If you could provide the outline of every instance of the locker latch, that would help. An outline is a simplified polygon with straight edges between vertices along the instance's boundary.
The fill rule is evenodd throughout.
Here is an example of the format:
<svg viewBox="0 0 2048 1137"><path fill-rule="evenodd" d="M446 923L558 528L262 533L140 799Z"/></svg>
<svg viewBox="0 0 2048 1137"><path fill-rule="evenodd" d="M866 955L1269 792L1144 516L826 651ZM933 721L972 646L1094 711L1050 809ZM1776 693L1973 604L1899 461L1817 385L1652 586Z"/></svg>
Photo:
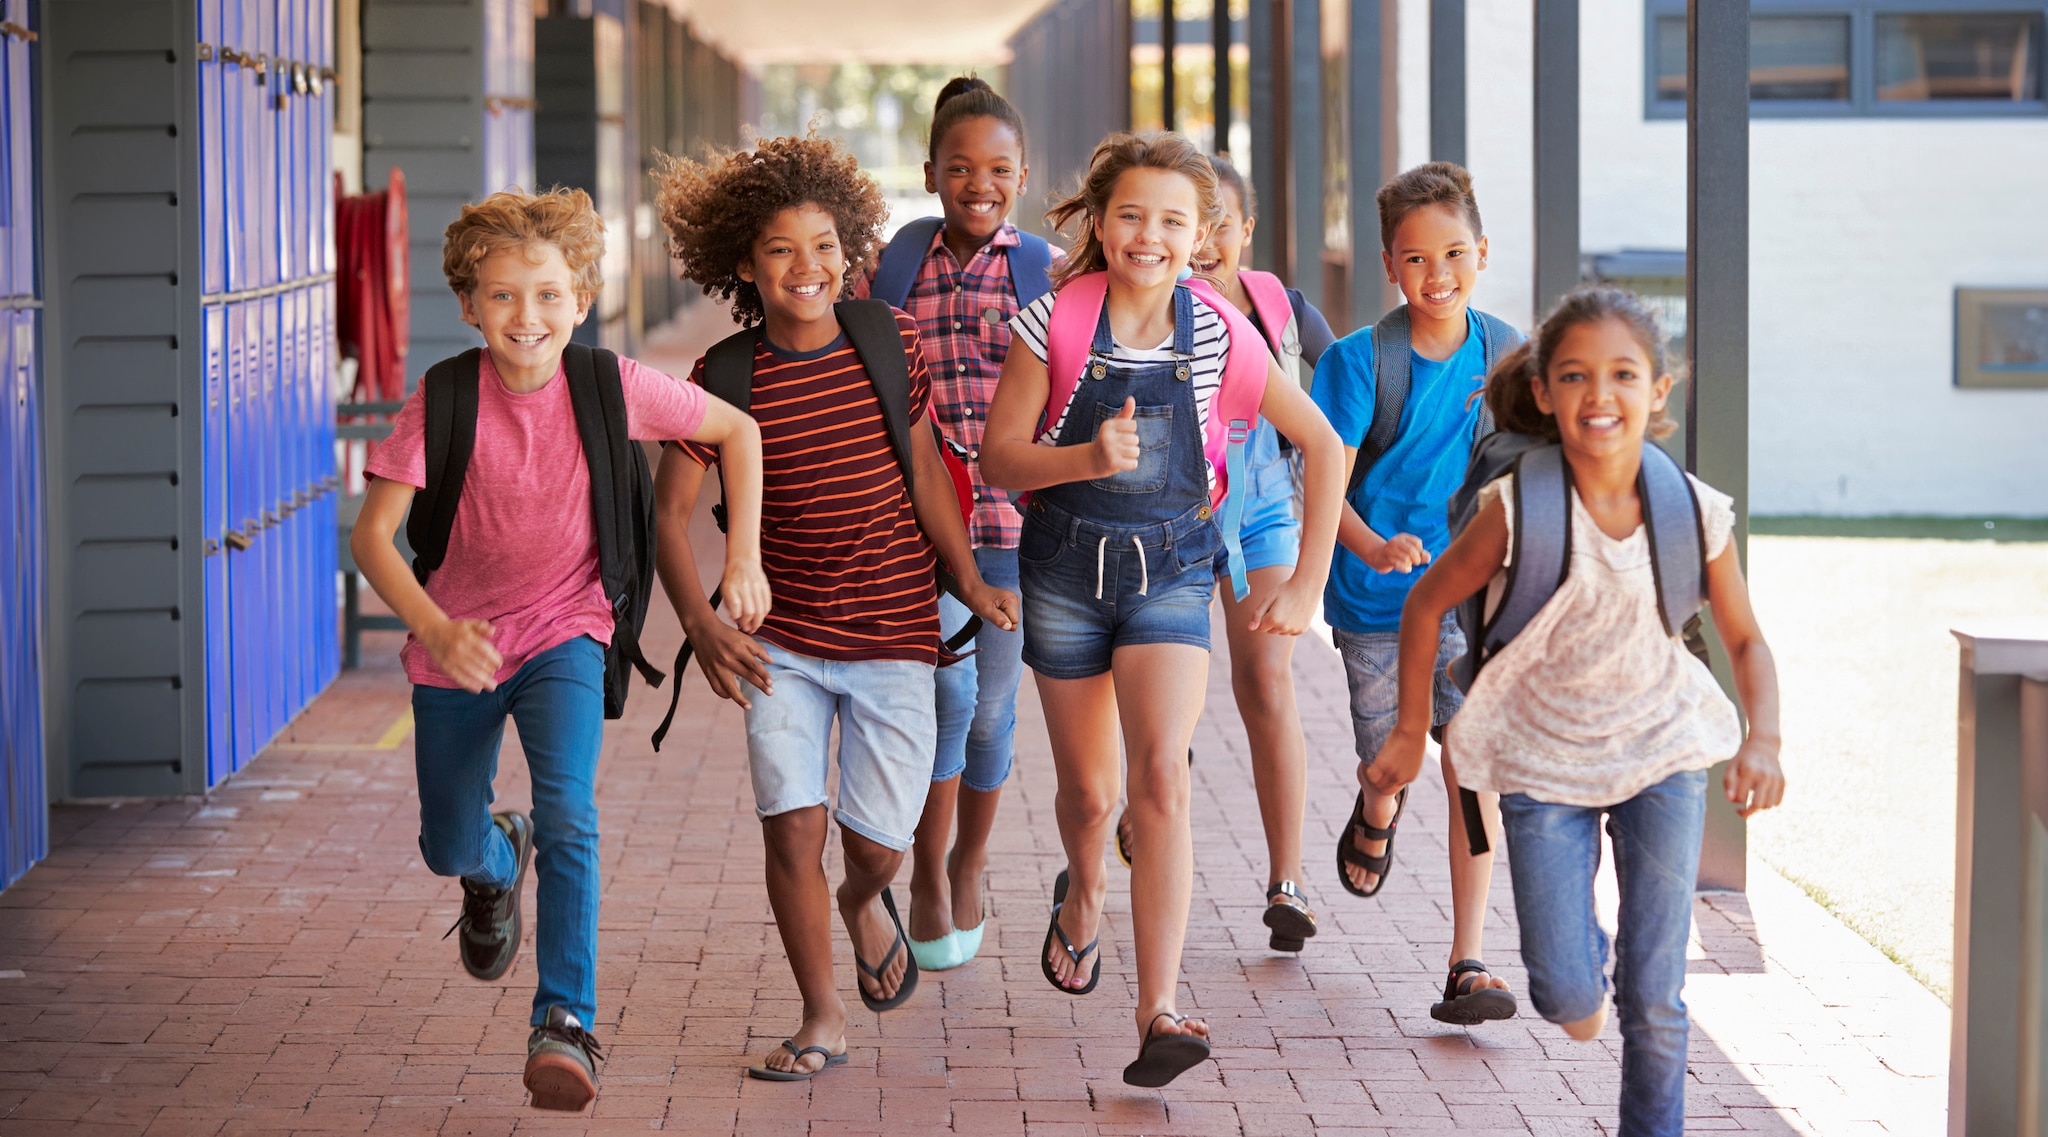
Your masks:
<svg viewBox="0 0 2048 1137"><path fill-rule="evenodd" d="M281 519L276 512L266 509L263 513L262 528L267 529L274 528L280 523Z"/></svg>
<svg viewBox="0 0 2048 1137"><path fill-rule="evenodd" d="M247 550L252 547L253 542L250 537L239 531L231 529L224 534L223 541L228 548L239 550Z"/></svg>
<svg viewBox="0 0 2048 1137"><path fill-rule="evenodd" d="M221 548L220 542L212 539L208 539L203 542L202 549L202 557L208 557L216 555L220 552Z"/></svg>
<svg viewBox="0 0 2048 1137"><path fill-rule="evenodd" d="M252 57L245 53L242 58L245 64L253 63L257 84L262 85L267 84L267 76L270 64L270 57L266 54L258 54Z"/></svg>
<svg viewBox="0 0 2048 1137"><path fill-rule="evenodd" d="M202 42L197 45L197 59L202 62L211 62L215 60L215 48L210 44Z"/></svg>
<svg viewBox="0 0 2048 1137"><path fill-rule="evenodd" d="M9 21L0 21L0 34L32 43L37 41L39 37L37 32L19 24Z"/></svg>
<svg viewBox="0 0 2048 1137"><path fill-rule="evenodd" d="M307 75L311 69L304 65L293 63L292 68L292 85L294 90L301 95L311 93L311 84Z"/></svg>

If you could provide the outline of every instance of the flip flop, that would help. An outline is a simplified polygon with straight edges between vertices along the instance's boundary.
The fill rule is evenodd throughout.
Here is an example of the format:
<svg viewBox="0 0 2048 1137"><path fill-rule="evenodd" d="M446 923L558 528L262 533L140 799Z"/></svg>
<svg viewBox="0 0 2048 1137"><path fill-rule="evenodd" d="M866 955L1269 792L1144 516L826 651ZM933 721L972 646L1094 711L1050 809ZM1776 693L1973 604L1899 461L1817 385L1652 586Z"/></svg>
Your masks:
<svg viewBox="0 0 2048 1137"><path fill-rule="evenodd" d="M847 1053L832 1054L826 1047L815 1045L798 1048L791 1039L785 1039L780 1047L792 1052L795 1061L800 1062L803 1056L809 1053L818 1053L824 1056L824 1062L818 1069L807 1072L796 1070L778 1070L762 1064L748 1067L747 1072L750 1077L763 1080L788 1082L809 1080L827 1068L848 1063Z"/></svg>
<svg viewBox="0 0 2048 1137"><path fill-rule="evenodd" d="M1126 842L1124 835L1124 820L1128 810L1128 805L1125 810L1120 814L1114 831L1116 835L1115 845L1118 858L1125 867L1129 868L1133 866L1131 851ZM1188 764L1191 769L1194 756L1191 746L1187 751Z"/></svg>
<svg viewBox="0 0 2048 1137"><path fill-rule="evenodd" d="M1068 891L1069 879L1067 870L1062 869L1056 878L1051 919L1040 955L1042 972L1047 980L1055 989L1070 995L1085 995L1093 991L1099 981L1101 968L1098 937L1077 952L1059 925L1059 916ZM1048 957L1056 935L1062 948L1076 966L1091 952L1096 952L1095 964L1088 983L1081 988L1071 988L1061 983Z"/></svg>
<svg viewBox="0 0 2048 1137"><path fill-rule="evenodd" d="M1205 1039L1186 1034L1159 1035L1152 1033L1148 1023L1147 1037L1141 1045L1139 1057L1125 1068L1122 1079L1128 1084L1148 1088L1162 1087L1172 1082L1181 1074L1210 1057L1210 1043ZM1153 1018L1152 1025L1161 1017L1170 1018L1177 1024L1187 1022L1184 1017L1171 1012L1162 1012Z"/></svg>
<svg viewBox="0 0 2048 1137"><path fill-rule="evenodd" d="M1397 806L1394 816L1385 828L1371 825L1364 820L1364 792L1360 791L1356 800L1353 813L1340 834L1337 846L1337 873L1339 882L1349 893L1362 898L1369 898L1377 894L1385 884L1393 856L1395 833L1411 787L1404 786L1396 797ZM1357 867L1377 876L1371 889L1362 889L1353 884L1345 869L1347 865ZM1386 841L1384 851L1377 855L1366 853L1356 847L1354 834L1368 841Z"/></svg>
<svg viewBox="0 0 2048 1137"><path fill-rule="evenodd" d="M1518 1006L1515 996L1508 990L1490 987L1474 990L1470 987L1479 974L1490 974L1483 963L1475 958L1456 961L1450 968L1443 1001L1432 1005L1430 1012L1432 1019L1452 1024L1470 1026L1487 1021L1511 1018L1517 1014Z"/></svg>
<svg viewBox="0 0 2048 1137"><path fill-rule="evenodd" d="M885 886L881 893L881 899L895 927L896 937L878 967L871 967L859 958L858 951L854 953L856 965L862 973L879 982L881 969L888 968L898 951L904 951L908 942L891 890ZM919 968L914 955L908 959L902 982L895 994L887 999L878 999L870 995L864 985L856 983L862 1003L870 1010L878 1013L894 1009L907 1000L917 987Z"/></svg>

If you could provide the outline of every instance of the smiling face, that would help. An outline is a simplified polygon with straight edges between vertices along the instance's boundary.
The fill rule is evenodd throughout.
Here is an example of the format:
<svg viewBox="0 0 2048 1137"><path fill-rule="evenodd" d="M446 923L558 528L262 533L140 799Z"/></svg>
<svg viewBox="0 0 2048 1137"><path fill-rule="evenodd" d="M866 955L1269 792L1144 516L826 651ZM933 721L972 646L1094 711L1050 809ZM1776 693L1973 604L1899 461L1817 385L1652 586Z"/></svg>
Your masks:
<svg viewBox="0 0 2048 1137"><path fill-rule="evenodd" d="M476 290L459 295L463 319L481 332L501 372L523 373L545 371L551 375L572 332L587 316L589 298L578 298L574 288L575 276L558 246L544 241L525 246L503 249L484 258L478 265Z"/></svg>
<svg viewBox="0 0 2048 1137"><path fill-rule="evenodd" d="M1193 181L1178 172L1140 166L1123 172L1112 191L1106 212L1094 221L1095 233L1102 246L1108 272L1128 287L1143 288L1170 285L1208 235L1200 225L1200 196Z"/></svg>
<svg viewBox="0 0 2048 1137"><path fill-rule="evenodd" d="M995 116L976 114L951 126L935 148L939 160L926 163L926 190L940 196L945 223L949 232L969 234L979 244L997 234L1024 190L1028 169L1016 131Z"/></svg>
<svg viewBox="0 0 2048 1137"><path fill-rule="evenodd" d="M1223 216L1193 259L1195 272L1226 283L1234 278L1244 256L1248 251L1256 220L1245 216L1242 202L1236 189L1226 182L1219 185L1219 194L1223 207Z"/></svg>
<svg viewBox="0 0 2048 1137"><path fill-rule="evenodd" d="M1389 281L1396 284L1413 312L1435 320L1448 321L1463 316L1479 271L1486 267L1487 239L1476 234L1464 213L1450 204L1430 204L1411 210L1396 226L1392 250L1382 254Z"/></svg>
<svg viewBox="0 0 2048 1137"><path fill-rule="evenodd" d="M1629 450L1640 449L1653 416L1664 407L1674 381L1670 374L1655 375L1651 352L1628 323L1618 317L1575 324L1563 332L1541 379L1534 380L1533 392L1538 408L1556 419L1565 450L1592 457L1606 457Z"/></svg>
<svg viewBox="0 0 2048 1137"><path fill-rule="evenodd" d="M841 295L847 262L832 213L808 203L784 209L771 218L755 239L751 258L738 267L739 278L757 286L766 314L779 321L808 324L832 319L832 305Z"/></svg>

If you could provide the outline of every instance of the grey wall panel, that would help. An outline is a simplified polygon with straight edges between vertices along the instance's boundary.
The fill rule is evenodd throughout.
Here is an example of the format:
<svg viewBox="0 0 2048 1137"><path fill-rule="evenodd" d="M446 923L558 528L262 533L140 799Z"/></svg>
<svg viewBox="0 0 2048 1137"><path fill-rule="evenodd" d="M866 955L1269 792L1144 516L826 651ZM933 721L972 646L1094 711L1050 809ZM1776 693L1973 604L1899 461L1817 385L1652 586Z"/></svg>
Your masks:
<svg viewBox="0 0 2048 1137"><path fill-rule="evenodd" d="M455 49L424 49L392 48L365 57L363 82L366 89L376 89L385 97L460 98L465 96L469 77L466 67L468 52Z"/></svg>
<svg viewBox="0 0 2048 1137"><path fill-rule="evenodd" d="M169 611L179 607L176 541L167 533L163 538L149 541L123 540L116 542L80 541L74 561L72 582L74 601L87 611L100 612L146 610Z"/></svg>
<svg viewBox="0 0 2048 1137"><path fill-rule="evenodd" d="M178 391L180 353L171 336L87 341L74 345L68 385L79 400L93 404L130 404L175 401Z"/></svg>
<svg viewBox="0 0 2048 1137"><path fill-rule="evenodd" d="M179 470L181 457L176 419L169 406L126 407L122 406L92 405L76 407L69 419L66 441L72 457L70 468L73 479L95 475L167 475ZM144 532L152 532L146 519L136 518Z"/></svg>
<svg viewBox="0 0 2048 1137"><path fill-rule="evenodd" d="M134 538L137 532L136 518L163 517L163 529L169 531L177 514L178 487L169 476L159 474L115 477L84 477L72 488L72 499L77 508L71 531L73 539L81 544Z"/></svg>
<svg viewBox="0 0 2048 1137"><path fill-rule="evenodd" d="M164 796L180 793L185 771L204 762L182 762L179 744L182 731L184 688L158 676L123 679L98 679L76 690L69 729L80 752L93 756L81 762L72 777L72 796L85 798L127 796ZM94 621L94 631L113 638L137 633L144 641L159 638L151 635L171 622L165 617L139 616Z"/></svg>

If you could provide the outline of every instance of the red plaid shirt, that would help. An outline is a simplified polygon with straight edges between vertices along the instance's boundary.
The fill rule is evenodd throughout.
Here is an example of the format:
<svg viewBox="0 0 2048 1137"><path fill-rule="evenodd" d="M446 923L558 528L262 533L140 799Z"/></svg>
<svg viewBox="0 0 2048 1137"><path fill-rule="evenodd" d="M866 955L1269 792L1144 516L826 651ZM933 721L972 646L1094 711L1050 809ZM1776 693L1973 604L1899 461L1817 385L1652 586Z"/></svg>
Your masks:
<svg viewBox="0 0 2048 1137"><path fill-rule="evenodd" d="M962 268L946 244L942 226L921 262L904 308L915 320L932 384L931 412L944 435L964 450L977 501L969 534L974 547L1015 548L1019 542L1022 518L1006 492L988 487L980 474L978 458L988 410L1010 343L1009 319L1020 309L1009 275L1008 250L1021 242L1017 229L1007 224ZM855 296L868 298L874 270L868 269L855 283ZM1054 268L1065 258L1055 249Z"/></svg>

